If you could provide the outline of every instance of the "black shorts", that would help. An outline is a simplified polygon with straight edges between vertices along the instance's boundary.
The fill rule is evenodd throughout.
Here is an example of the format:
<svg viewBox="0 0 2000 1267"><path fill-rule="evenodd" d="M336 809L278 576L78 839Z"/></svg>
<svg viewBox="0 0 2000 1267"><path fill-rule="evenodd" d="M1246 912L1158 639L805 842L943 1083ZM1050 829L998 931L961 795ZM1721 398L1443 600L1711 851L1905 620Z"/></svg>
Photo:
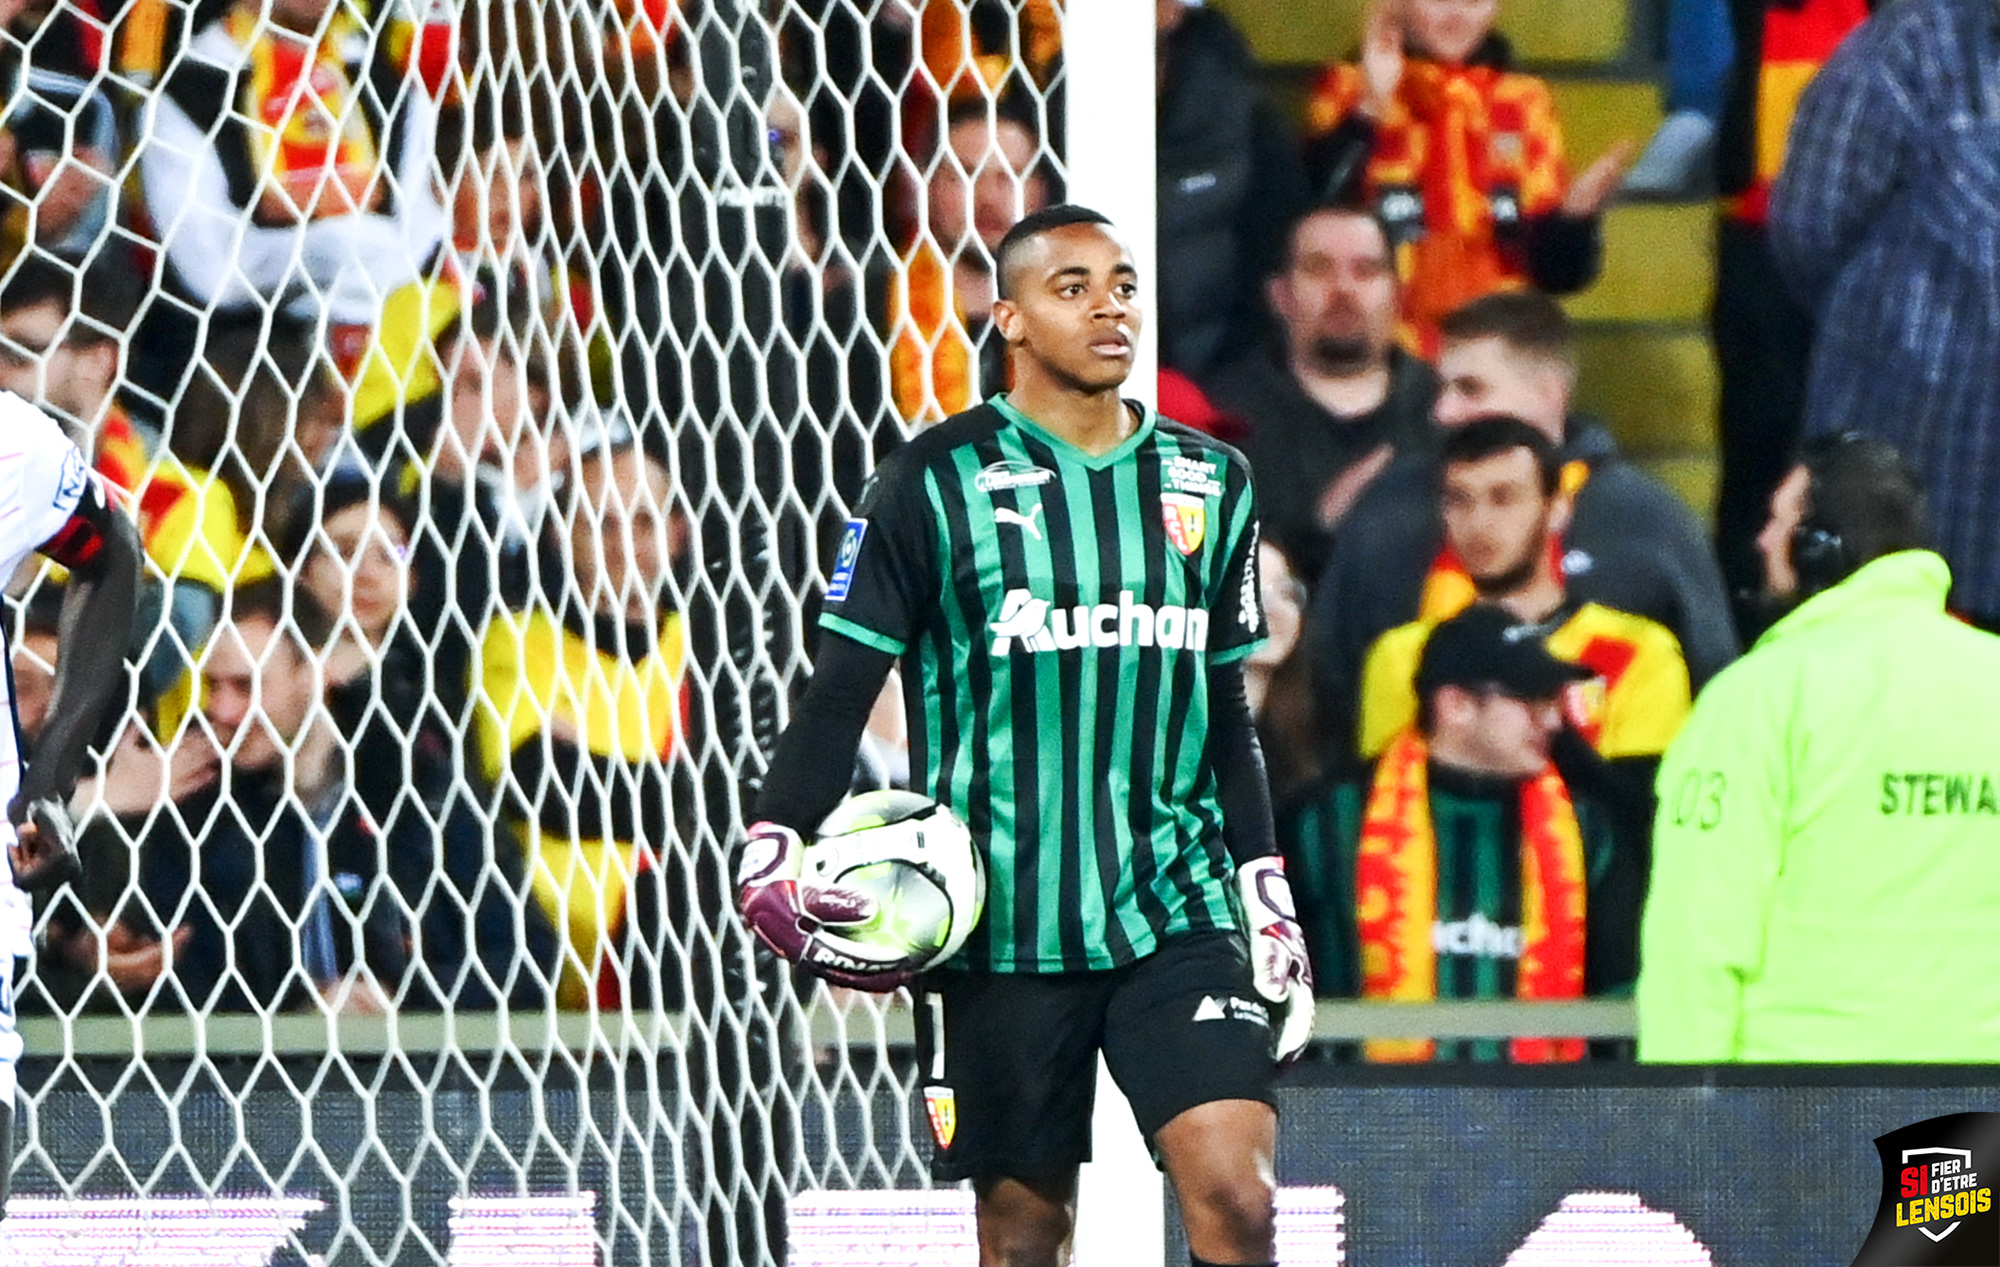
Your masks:
<svg viewBox="0 0 2000 1267"><path fill-rule="evenodd" d="M1241 1098L1274 1105L1271 1014L1254 990L1245 939L1235 932L1174 936L1143 960L1109 971L1056 974L941 972L927 976L917 1010L920 1073L936 1148L932 1169L937 1180L1055 1175L1090 1159L1092 1113L1099 1050L1148 1141L1175 1116L1200 1104Z"/></svg>

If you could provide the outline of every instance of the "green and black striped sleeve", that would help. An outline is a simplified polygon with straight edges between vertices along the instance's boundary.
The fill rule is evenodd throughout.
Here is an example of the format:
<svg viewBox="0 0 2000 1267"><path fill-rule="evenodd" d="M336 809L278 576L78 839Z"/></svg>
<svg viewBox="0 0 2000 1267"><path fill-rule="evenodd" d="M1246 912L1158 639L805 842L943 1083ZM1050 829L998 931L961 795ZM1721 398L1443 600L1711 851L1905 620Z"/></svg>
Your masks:
<svg viewBox="0 0 2000 1267"><path fill-rule="evenodd" d="M908 458L916 449L906 448L879 466L847 524L828 583L820 621L821 627L893 656L902 655L938 601L940 590L936 521L924 490L924 467Z"/></svg>
<svg viewBox="0 0 2000 1267"><path fill-rule="evenodd" d="M1259 528L1248 462L1233 450L1226 450L1228 462L1221 512L1224 565L1208 604L1212 617L1208 660L1211 665L1237 662L1255 650L1267 636L1257 563Z"/></svg>

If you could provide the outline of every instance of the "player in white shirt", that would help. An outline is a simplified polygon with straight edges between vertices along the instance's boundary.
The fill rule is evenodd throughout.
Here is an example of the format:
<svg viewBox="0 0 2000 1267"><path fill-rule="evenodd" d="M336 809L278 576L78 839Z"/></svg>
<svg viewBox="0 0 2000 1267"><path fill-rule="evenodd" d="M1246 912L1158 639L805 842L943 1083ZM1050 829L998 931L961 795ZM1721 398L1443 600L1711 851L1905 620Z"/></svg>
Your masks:
<svg viewBox="0 0 2000 1267"><path fill-rule="evenodd" d="M31 951L31 892L59 885L76 876L79 866L67 804L107 703L127 684L123 666L140 568L140 547L131 520L115 506L83 455L56 422L16 395L0 392L0 585L13 575L30 553L38 551L69 569L60 621L56 675L47 716L30 765L24 769L10 673L0 680L8 716L0 724L0 841L7 865L0 867L0 1216L4 1216L11 1166L15 1067L23 1048L16 1027L14 984L19 961ZM0 657L10 656L0 636Z"/></svg>

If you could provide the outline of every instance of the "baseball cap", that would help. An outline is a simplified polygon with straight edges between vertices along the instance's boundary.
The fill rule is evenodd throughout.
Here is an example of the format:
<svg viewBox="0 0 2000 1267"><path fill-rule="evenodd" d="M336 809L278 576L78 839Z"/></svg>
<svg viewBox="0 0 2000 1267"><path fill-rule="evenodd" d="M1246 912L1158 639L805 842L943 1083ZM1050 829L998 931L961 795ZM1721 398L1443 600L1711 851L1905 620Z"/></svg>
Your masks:
<svg viewBox="0 0 2000 1267"><path fill-rule="evenodd" d="M1439 687L1494 688L1520 699L1543 699L1557 696L1566 685L1596 676L1590 668L1559 659L1546 648L1544 627L1518 621L1511 613L1495 605L1477 604L1437 626L1426 642L1414 681L1420 698L1426 698Z"/></svg>

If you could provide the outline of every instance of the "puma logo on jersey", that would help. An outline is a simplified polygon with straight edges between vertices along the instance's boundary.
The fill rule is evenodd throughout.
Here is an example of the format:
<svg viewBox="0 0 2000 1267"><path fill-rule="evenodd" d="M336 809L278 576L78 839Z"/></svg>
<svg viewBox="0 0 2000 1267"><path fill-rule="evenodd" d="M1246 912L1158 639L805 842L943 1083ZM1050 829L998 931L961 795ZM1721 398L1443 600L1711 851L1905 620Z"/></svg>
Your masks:
<svg viewBox="0 0 2000 1267"><path fill-rule="evenodd" d="M1048 600L1037 598L1028 589L1013 589L1006 592L998 616L989 623L995 657L1011 654L1017 647L1030 653L1077 649L1137 646L1203 652L1208 647L1209 615L1205 610L1172 605L1153 606L1136 600L1130 592L1121 592L1118 603L1081 604L1068 608L1054 608Z"/></svg>
<svg viewBox="0 0 2000 1267"><path fill-rule="evenodd" d="M1038 541L1043 541L1039 518L1043 509L1042 505L1037 504L1026 514L1004 507L995 507L993 511L996 523L1019 527L1028 535L1032 536Z"/></svg>

